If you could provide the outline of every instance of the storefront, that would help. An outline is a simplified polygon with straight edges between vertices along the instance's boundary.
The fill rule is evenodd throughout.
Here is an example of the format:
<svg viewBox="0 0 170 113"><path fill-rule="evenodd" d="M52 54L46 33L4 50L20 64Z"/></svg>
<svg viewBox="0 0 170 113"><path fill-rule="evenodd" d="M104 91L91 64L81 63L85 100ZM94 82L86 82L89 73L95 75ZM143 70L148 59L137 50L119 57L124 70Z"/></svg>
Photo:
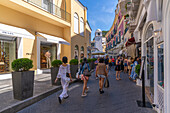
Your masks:
<svg viewBox="0 0 170 113"><path fill-rule="evenodd" d="M149 86L146 88L149 92L150 96L150 97L153 103L154 99L154 41L153 30L154 32L153 28L153 24L150 24L146 31L144 42L144 48L146 59L146 76L148 83L147 85Z"/></svg>
<svg viewBox="0 0 170 113"><path fill-rule="evenodd" d="M40 63L41 69L47 69L51 67L51 62L55 60L56 58L57 60L57 44L51 43L49 43L41 42L40 47L40 53L41 51L40 55L41 53L40 59Z"/></svg>
<svg viewBox="0 0 170 113"><path fill-rule="evenodd" d="M18 58L23 58L23 39L25 39L25 38L34 40L35 38L35 36L31 34L26 30L21 28L18 28L16 27L3 24L0 23L0 74L9 73L12 71L11 64L13 61L14 60Z"/></svg>
<svg viewBox="0 0 170 113"><path fill-rule="evenodd" d="M56 60L54 59L59 59L60 61L61 48L61 44L70 45L68 42L63 39L62 39L58 37L53 36L42 33L39 33L38 31L37 36L37 74L42 74L44 72L50 72L51 65L52 61Z"/></svg>

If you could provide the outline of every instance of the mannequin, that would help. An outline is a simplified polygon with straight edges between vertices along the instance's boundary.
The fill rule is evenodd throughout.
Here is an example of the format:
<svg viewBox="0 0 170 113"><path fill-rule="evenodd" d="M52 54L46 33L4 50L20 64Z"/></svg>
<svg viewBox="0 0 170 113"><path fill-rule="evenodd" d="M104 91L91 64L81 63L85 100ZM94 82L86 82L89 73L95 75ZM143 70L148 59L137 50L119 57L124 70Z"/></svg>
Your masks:
<svg viewBox="0 0 170 113"><path fill-rule="evenodd" d="M50 54L49 49L45 54L46 59L47 63L47 68L51 68L51 58L50 60L51 56L51 52Z"/></svg>

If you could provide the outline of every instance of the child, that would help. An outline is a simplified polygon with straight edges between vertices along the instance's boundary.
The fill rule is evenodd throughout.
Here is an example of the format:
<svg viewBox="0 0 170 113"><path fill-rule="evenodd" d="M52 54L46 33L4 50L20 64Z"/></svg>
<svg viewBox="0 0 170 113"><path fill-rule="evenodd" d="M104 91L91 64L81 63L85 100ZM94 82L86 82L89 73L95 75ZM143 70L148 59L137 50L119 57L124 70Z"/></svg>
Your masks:
<svg viewBox="0 0 170 113"><path fill-rule="evenodd" d="M69 97L69 95L67 94L69 83L71 80L72 82L72 78L70 72L70 65L67 65L67 61L68 61L67 57L63 57L62 60L63 64L60 66L58 74L56 78L55 82L57 82L58 78L61 78L61 83L63 90L59 97L58 97L60 105L61 104L63 97L65 99ZM68 73L70 77L71 78L69 78L65 75Z"/></svg>

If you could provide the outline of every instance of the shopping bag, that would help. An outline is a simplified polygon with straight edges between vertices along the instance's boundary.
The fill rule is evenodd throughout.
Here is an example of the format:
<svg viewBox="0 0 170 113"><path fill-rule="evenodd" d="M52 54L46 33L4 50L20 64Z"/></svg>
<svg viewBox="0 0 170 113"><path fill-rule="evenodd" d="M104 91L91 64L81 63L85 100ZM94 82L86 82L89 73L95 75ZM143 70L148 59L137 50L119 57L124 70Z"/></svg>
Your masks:
<svg viewBox="0 0 170 113"><path fill-rule="evenodd" d="M106 88L109 88L109 81L107 76L104 84L105 89Z"/></svg>
<svg viewBox="0 0 170 113"><path fill-rule="evenodd" d="M81 78L81 75L80 77L79 72L76 73L76 78L79 79Z"/></svg>

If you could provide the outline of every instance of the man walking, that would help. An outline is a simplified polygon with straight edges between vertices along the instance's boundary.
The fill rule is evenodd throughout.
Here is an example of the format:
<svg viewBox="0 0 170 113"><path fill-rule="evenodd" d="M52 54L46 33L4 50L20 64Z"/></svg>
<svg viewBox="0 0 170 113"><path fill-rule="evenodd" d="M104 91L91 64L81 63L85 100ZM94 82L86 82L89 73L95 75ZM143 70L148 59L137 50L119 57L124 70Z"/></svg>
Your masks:
<svg viewBox="0 0 170 113"><path fill-rule="evenodd" d="M107 71L108 74L109 66L109 60L108 55L106 55L105 62L106 67Z"/></svg>

